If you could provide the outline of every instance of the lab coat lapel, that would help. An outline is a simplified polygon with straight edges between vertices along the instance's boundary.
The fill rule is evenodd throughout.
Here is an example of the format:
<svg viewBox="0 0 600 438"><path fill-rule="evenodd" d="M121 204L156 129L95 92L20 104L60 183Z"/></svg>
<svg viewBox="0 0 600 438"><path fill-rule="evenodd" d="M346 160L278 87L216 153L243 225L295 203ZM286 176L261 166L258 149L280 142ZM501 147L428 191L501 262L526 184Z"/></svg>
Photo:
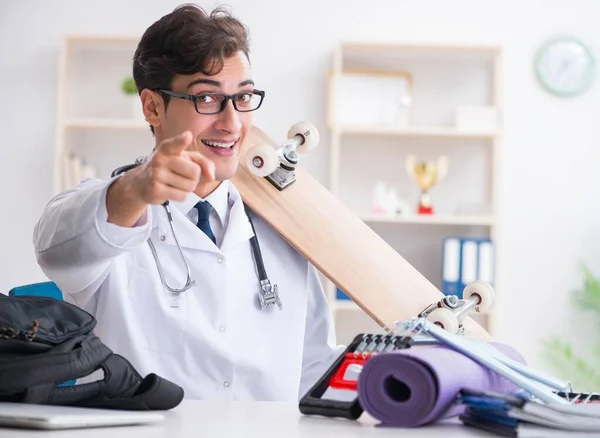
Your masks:
<svg viewBox="0 0 600 438"><path fill-rule="evenodd" d="M173 226L178 240L181 247L217 253L220 252L207 235L202 232L196 225L175 206L170 206L170 210L173 218ZM173 236L166 211L162 205L154 205L153 210L154 224L155 228L152 237L153 241L175 246L178 245Z"/></svg>
<svg viewBox="0 0 600 438"><path fill-rule="evenodd" d="M229 220L222 244L221 249L223 252L249 240L254 234L251 225L245 212L243 203L239 192L234 188L233 184L230 184L230 190L229 194L232 205L230 212Z"/></svg>

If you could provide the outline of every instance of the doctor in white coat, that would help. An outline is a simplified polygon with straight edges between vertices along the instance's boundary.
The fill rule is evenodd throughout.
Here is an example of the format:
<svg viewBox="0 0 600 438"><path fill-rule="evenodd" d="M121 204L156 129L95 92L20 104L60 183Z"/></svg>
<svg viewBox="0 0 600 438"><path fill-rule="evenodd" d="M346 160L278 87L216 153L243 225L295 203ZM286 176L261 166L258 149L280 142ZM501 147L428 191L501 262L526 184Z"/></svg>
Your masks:
<svg viewBox="0 0 600 438"><path fill-rule="evenodd" d="M126 357L143 375L154 372L182 386L188 398L238 400L242 399L297 401L344 350L336 342L327 301L315 269L256 215L252 217L269 279L278 286L283 309L273 306L262 309L257 298L260 286L249 239L254 235L237 189L228 180L237 169L239 148L251 128L253 110L258 109L264 97L252 80L246 28L224 10L207 13L195 6L182 6L155 22L144 34L134 55L133 72L144 113L155 136L155 150L144 164L111 179L89 180L52 198L34 230L34 243L39 265L64 293L66 299L93 314L98 319L97 334L113 351ZM173 224L196 285L176 296L163 286L148 240L154 245L168 285L177 289L185 285L186 271L162 204L169 199Z"/></svg>

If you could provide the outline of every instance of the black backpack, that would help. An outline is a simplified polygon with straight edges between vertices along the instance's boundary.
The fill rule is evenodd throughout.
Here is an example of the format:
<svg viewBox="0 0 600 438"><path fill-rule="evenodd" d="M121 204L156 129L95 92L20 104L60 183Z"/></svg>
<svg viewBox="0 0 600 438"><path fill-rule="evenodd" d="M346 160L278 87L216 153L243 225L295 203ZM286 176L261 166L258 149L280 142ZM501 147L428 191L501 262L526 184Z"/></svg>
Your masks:
<svg viewBox="0 0 600 438"><path fill-rule="evenodd" d="M7 296L0 293L0 401L37 404L65 405L100 408L134 410L167 410L176 407L184 397L183 388L155 374L150 374L143 378L125 358L112 352L93 332L97 320L91 315L78 307L67 302L39 296ZM73 380L85 377L100 369L104 372L104 379L80 384L70 384Z"/></svg>

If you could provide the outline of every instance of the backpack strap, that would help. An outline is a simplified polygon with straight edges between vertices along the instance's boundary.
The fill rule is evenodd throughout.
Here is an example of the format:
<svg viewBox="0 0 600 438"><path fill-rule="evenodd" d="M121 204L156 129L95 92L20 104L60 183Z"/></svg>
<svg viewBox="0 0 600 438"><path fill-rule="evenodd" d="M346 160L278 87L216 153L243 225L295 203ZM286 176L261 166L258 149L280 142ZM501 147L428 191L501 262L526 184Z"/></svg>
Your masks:
<svg viewBox="0 0 600 438"><path fill-rule="evenodd" d="M172 382L152 373L143 378L135 369L129 361L120 355L113 354L102 365L106 377L101 384L101 393L99 397L90 399L81 405L90 407L122 409L127 410L169 410L180 404L184 397L184 392L182 388Z"/></svg>
<svg viewBox="0 0 600 438"><path fill-rule="evenodd" d="M38 403L45 399L44 394L48 394L48 389L40 388L49 384L50 389L59 384L70 379L87 376L97 369L99 364L106 360L113 353L98 337L82 335L68 340L45 353L10 358L11 360L0 364L0 394L25 392L25 402Z"/></svg>
<svg viewBox="0 0 600 438"><path fill-rule="evenodd" d="M182 388L175 384L154 374L150 374L144 378L137 372L130 362L120 355L111 354L100 366L104 373L104 379L84 384L67 387L53 387L48 394L46 403L55 405L72 405L97 408L129 410L169 410L180 404L184 397L184 392Z"/></svg>

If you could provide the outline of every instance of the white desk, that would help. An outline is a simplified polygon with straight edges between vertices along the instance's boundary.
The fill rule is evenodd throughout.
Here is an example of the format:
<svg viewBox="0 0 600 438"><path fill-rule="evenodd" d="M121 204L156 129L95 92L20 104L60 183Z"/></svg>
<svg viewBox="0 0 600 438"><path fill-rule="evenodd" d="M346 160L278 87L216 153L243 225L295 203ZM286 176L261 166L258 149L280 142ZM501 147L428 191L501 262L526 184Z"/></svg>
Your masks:
<svg viewBox="0 0 600 438"><path fill-rule="evenodd" d="M328 437L343 438L366 437L425 438L450 437L490 437L495 435L464 426L457 421L450 420L426 427L411 429L385 428L376 426L377 422L365 414L358 421L304 416L299 412L297 403L241 402L228 403L224 402L185 401L175 409L165 413L166 420L156 425L58 431L41 431L0 428L0 438L30 438L34 437L89 438L204 438L268 438L273 437L282 438Z"/></svg>

